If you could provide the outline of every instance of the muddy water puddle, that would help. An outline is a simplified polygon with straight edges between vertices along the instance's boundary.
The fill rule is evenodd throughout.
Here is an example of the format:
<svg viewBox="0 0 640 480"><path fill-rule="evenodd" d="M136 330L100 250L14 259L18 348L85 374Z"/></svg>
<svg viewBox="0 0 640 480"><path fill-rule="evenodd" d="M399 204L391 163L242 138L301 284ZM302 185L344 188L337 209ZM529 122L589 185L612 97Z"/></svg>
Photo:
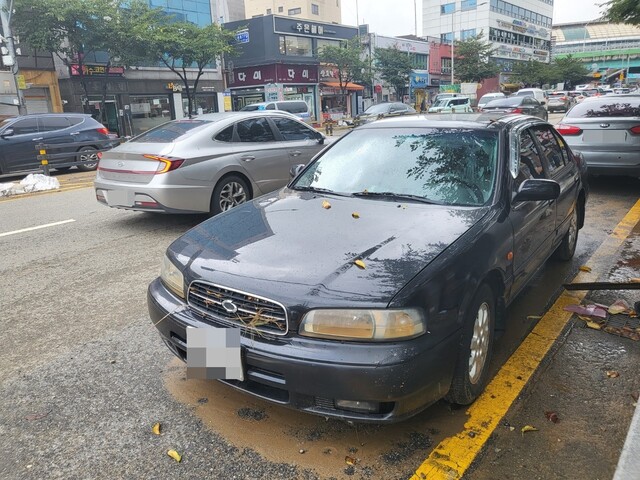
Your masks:
<svg viewBox="0 0 640 480"><path fill-rule="evenodd" d="M240 449L252 449L266 460L296 465L301 469L312 469L322 478L351 479L408 478L442 439L461 430L466 418L464 410L452 411L446 403L438 403L410 420L392 425L353 425L340 421L294 411L247 395L217 381L186 379L186 366L177 359L170 361L164 380L166 387L176 400L190 407L206 427Z"/></svg>

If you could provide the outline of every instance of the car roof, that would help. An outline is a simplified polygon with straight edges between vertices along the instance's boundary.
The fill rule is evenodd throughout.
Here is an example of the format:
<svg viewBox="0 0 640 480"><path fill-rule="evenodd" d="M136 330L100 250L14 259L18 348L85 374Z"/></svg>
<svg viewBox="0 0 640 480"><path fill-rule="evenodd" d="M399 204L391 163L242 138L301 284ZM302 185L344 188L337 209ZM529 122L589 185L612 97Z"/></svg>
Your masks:
<svg viewBox="0 0 640 480"><path fill-rule="evenodd" d="M424 114L386 118L358 127L358 129L411 128L473 128L477 129L498 128L511 128L516 125L522 123L528 123L534 121L538 123L546 123L536 117L518 114L514 114L494 113L488 112L486 113L470 113Z"/></svg>
<svg viewBox="0 0 640 480"><path fill-rule="evenodd" d="M194 116L193 119L200 119L215 122L231 118L236 119L244 117L269 116L281 116L289 118L293 118L299 120L299 117L288 112L279 110L255 110L253 111L242 111L222 112L210 113ZM188 118L184 118L176 120L189 120Z"/></svg>

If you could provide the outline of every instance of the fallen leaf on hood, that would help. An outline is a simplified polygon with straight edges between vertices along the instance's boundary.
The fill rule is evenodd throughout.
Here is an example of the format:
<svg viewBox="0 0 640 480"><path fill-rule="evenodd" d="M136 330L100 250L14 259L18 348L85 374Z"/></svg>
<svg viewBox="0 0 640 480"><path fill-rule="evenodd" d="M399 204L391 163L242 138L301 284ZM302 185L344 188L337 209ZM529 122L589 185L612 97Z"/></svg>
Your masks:
<svg viewBox="0 0 640 480"><path fill-rule="evenodd" d="M172 449L167 451L167 455L174 459L177 462L181 462L181 455L175 450Z"/></svg>
<svg viewBox="0 0 640 480"><path fill-rule="evenodd" d="M352 216L355 219L359 219L360 217L359 213L355 212L354 213L353 211Z"/></svg>
<svg viewBox="0 0 640 480"><path fill-rule="evenodd" d="M552 411L545 411L545 417L550 421L553 423L557 423L559 420L559 418L556 412Z"/></svg>
<svg viewBox="0 0 640 480"><path fill-rule="evenodd" d="M364 269L366 268L366 266L364 262L361 260L359 259L354 261L354 264L358 266L359 268Z"/></svg>
<svg viewBox="0 0 640 480"><path fill-rule="evenodd" d="M329 209L331 208L331 204L328 201L324 200L323 199L322 206L325 209Z"/></svg>
<svg viewBox="0 0 640 480"><path fill-rule="evenodd" d="M617 371L609 370L611 371L606 371L606 374L608 378L616 378L620 375L618 371Z"/></svg>
<svg viewBox="0 0 640 480"><path fill-rule="evenodd" d="M579 270L583 272L587 272L587 273L592 271L592 268L584 265L579 267Z"/></svg>
<svg viewBox="0 0 640 480"><path fill-rule="evenodd" d="M161 427L160 423L155 423L152 428L152 432L157 435L160 435L161 433Z"/></svg>
<svg viewBox="0 0 640 480"><path fill-rule="evenodd" d="M345 463L348 465L352 466L356 464L356 459L352 458L354 457L346 456L345 459Z"/></svg>
<svg viewBox="0 0 640 480"><path fill-rule="evenodd" d="M522 426L521 431L524 436L524 433L529 432L535 431L539 430L535 427L528 425L527 425L523 427Z"/></svg>

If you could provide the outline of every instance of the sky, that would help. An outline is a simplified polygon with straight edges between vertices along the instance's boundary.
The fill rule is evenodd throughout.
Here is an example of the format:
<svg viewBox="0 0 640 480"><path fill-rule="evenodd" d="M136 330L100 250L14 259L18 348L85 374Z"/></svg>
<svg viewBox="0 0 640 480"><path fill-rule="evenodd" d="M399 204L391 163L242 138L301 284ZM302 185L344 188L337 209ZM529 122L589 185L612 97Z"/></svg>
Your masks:
<svg viewBox="0 0 640 480"><path fill-rule="evenodd" d="M368 23L371 31L381 35L395 36L415 33L414 0L342 0L342 23L348 25L356 25L356 17L360 20L359 24ZM601 10L598 4L603 4L607 0L554 0L553 24L594 20L599 17ZM416 0L418 12L418 34L421 35L421 0Z"/></svg>

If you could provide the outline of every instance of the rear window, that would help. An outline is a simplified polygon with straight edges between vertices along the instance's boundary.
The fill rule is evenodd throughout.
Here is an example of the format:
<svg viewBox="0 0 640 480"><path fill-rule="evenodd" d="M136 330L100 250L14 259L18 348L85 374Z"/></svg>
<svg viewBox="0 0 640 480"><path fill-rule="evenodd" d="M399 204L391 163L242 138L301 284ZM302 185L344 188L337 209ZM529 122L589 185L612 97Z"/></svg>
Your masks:
<svg viewBox="0 0 640 480"><path fill-rule="evenodd" d="M496 99L489 102L485 107L508 107L517 106L522 103L522 97L510 97L508 98L500 99Z"/></svg>
<svg viewBox="0 0 640 480"><path fill-rule="evenodd" d="M68 128L70 125L69 119L66 117L55 116L55 117L41 117L42 131L54 131Z"/></svg>
<svg viewBox="0 0 640 480"><path fill-rule="evenodd" d="M241 111L254 111L264 109L264 105L254 104L250 104L252 105L247 105L242 108Z"/></svg>
<svg viewBox="0 0 640 480"><path fill-rule="evenodd" d="M490 101L495 99L502 98L502 96L492 95L485 95L480 98L479 103L486 103Z"/></svg>
<svg viewBox="0 0 640 480"><path fill-rule="evenodd" d="M170 143L175 141L181 137L189 135L206 125L211 124L212 122L194 119L188 120L177 120L160 125L130 140L131 142L150 143Z"/></svg>
<svg viewBox="0 0 640 480"><path fill-rule="evenodd" d="M308 112L308 105L303 101L298 102L293 102L289 103L281 102L278 103L278 109L281 110L286 111L293 114L304 113Z"/></svg>
<svg viewBox="0 0 640 480"><path fill-rule="evenodd" d="M579 103L570 110L567 115L568 118L586 118L609 117L640 117L640 97L630 98L618 98L604 97L601 99L596 99Z"/></svg>

